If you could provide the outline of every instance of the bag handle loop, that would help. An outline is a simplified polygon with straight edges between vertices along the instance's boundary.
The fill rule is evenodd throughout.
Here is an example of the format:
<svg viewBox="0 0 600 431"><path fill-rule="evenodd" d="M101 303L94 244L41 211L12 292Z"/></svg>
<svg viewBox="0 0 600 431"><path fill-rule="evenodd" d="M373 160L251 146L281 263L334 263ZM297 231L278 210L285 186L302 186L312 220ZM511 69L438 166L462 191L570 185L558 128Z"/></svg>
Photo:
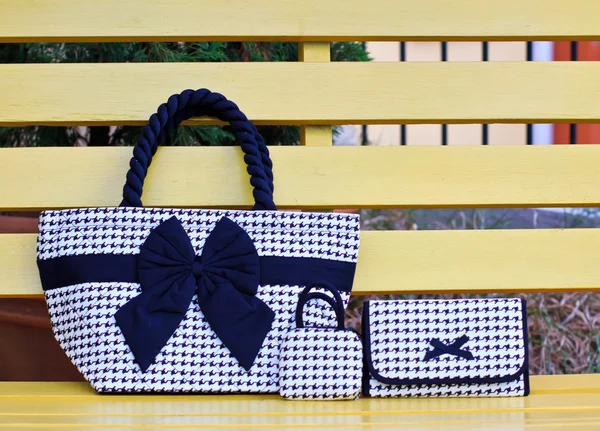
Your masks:
<svg viewBox="0 0 600 431"><path fill-rule="evenodd" d="M123 199L120 206L128 206L139 207L143 206L141 199L144 181L153 156L158 148L164 141L166 136L175 130L178 125L183 121L193 117L204 116L212 116L229 123L235 136L244 152L244 158L253 188L254 210L277 210L273 200L274 187L273 182L272 164L266 144L255 126L239 109L236 104L230 101L220 94L212 92L206 88L197 90L186 90L179 94L172 95L167 102L160 105L156 113L151 116L148 123L144 128L133 151L133 156L130 161L130 166L123 189Z"/></svg>
<svg viewBox="0 0 600 431"><path fill-rule="evenodd" d="M343 301L338 290L329 283L325 282L320 283L314 283L304 288L299 295L296 311L296 324L297 328L304 328L303 313L304 306L310 299L321 299L327 302L333 309L335 311L337 323L337 329L341 330L345 330L344 311ZM329 291L333 296L333 298L321 292L312 292L310 291L315 288L323 288Z"/></svg>

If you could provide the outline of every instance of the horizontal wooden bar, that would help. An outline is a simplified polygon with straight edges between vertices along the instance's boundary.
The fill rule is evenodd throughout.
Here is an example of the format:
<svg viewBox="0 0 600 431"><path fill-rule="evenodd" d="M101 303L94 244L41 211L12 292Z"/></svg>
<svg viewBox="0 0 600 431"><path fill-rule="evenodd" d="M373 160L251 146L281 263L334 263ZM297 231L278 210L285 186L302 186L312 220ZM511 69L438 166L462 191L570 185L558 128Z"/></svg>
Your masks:
<svg viewBox="0 0 600 431"><path fill-rule="evenodd" d="M464 293L477 294L492 293L574 291L600 291L600 268L596 268L594 263L600 256L595 250L596 241L600 240L600 229L531 229L527 230L457 230L435 231L368 231L363 233L353 293L360 295L376 293L398 293L402 294L423 293Z"/></svg>
<svg viewBox="0 0 600 431"><path fill-rule="evenodd" d="M561 376L531 376L531 396L507 398L373 399L365 398L350 402L330 402L324 401L292 402L281 399L278 395L232 395L228 396L200 395L173 396L165 395L150 396L138 395L100 396L93 393L88 383L66 383L52 382L24 383L0 382L0 422L5 430L11 427L64 427L69 429L130 427L177 428L205 427L282 429L299 428L336 429L343 427L380 427L417 430L444 429L544 429L559 427L570 430L593 430L600 422L600 380L598 375ZM537 387L568 388L554 393L538 392Z"/></svg>
<svg viewBox="0 0 600 431"><path fill-rule="evenodd" d="M340 415L323 413L319 416L256 416L251 414L244 416L212 417L201 417L182 414L170 416L142 415L102 415L84 416L62 415L22 415L0 416L0 421L3 431L10 431L26 429L64 429L73 430L106 429L115 430L151 428L152 429L232 429L236 430L247 429L289 430L312 429L327 431L349 428L422 431L452 430L546 430L558 428L571 431L597 431L600 421L598 409L562 410L553 413L550 407L543 411L543 407L533 412L508 411L492 408L481 412L432 414L426 410L409 414L385 413L365 413L361 415ZM572 407L585 397L572 395L565 398L566 405ZM421 400L420 404L426 406L427 402L438 404L440 400ZM550 400L544 400L556 405L560 395L556 395ZM337 403L329 403L328 411L333 412ZM369 402L388 404L384 399ZM225 397L219 404L226 405L229 400ZM591 396L591 401L600 400L599 396ZM290 403L280 399L277 403ZM252 404L264 403L260 399ZM406 400L396 399L395 404ZM495 404L488 400L490 407ZM590 403L586 402L583 406L588 407ZM475 404L467 402L463 405Z"/></svg>
<svg viewBox="0 0 600 431"><path fill-rule="evenodd" d="M304 41L407 40L555 40L600 39L600 31L597 24L600 19L598 3L592 0L506 0L499 2L428 0L374 0L367 2L356 0L251 0L229 0L225 2L199 2L191 0L108 0L98 1L47 0L24 2L20 0L3 0L0 18L0 42L42 42L49 41L72 42L165 41L236 41L251 40L260 41L291 40Z"/></svg>
<svg viewBox="0 0 600 431"><path fill-rule="evenodd" d="M597 246L600 242L600 229L534 230L366 231L361 233L359 257L353 292L358 295L382 294L445 293L469 293L473 294L523 292L600 291L600 266L596 264L600 258L600 252ZM38 295L42 294L35 257L36 234L6 234L0 236L0 296L12 297Z"/></svg>
<svg viewBox="0 0 600 431"><path fill-rule="evenodd" d="M275 179L275 201L280 207L289 209L326 208L420 208L600 206L600 146L506 146L344 147L271 147ZM114 206L119 204L132 148L66 148L14 148L0 149L0 184L4 184L0 199L0 210L28 210L85 207ZM149 170L143 200L147 206L221 208L250 207L252 203L251 189L240 149L235 147L165 147L159 149Z"/></svg>
<svg viewBox="0 0 600 431"><path fill-rule="evenodd" d="M0 126L53 125L142 125L169 96L189 88L205 87L222 93L235 102L256 124L296 124L329 125L333 124L456 123L598 122L600 118L600 106L596 97L600 92L600 62L408 62L372 62L304 63L283 63L246 63L4 64L0 65Z"/></svg>

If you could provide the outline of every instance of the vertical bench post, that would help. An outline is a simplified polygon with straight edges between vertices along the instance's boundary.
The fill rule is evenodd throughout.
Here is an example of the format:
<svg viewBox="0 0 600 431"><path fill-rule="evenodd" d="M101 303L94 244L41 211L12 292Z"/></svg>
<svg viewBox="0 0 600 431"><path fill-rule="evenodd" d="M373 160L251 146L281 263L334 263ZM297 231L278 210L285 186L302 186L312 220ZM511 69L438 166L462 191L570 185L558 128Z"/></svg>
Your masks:
<svg viewBox="0 0 600 431"><path fill-rule="evenodd" d="M327 146L332 145L332 126L301 126L300 133L301 145L312 146ZM330 42L307 42L305 43L299 43L299 61L306 62L330 62Z"/></svg>

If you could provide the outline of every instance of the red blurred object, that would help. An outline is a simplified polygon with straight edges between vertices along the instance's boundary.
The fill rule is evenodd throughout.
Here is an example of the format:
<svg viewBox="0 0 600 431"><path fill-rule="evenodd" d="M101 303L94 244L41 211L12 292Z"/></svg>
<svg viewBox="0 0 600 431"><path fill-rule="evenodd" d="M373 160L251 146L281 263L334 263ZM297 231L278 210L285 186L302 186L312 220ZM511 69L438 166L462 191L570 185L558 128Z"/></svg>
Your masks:
<svg viewBox="0 0 600 431"><path fill-rule="evenodd" d="M578 124L576 127L576 144L600 144L600 124ZM577 55L578 61L596 61L600 60L600 42L588 41L577 43ZM571 42L554 42L554 61L571 61ZM554 144L570 144L570 124L554 124Z"/></svg>
<svg viewBox="0 0 600 431"><path fill-rule="evenodd" d="M57 343L52 332L49 318L44 298L1 298L0 306L0 381L80 381L84 379L76 368L70 361Z"/></svg>
<svg viewBox="0 0 600 431"><path fill-rule="evenodd" d="M47 309L44 298L40 296L31 298L0 298L0 381L81 381L83 378L61 349L53 335ZM0 234L37 233L38 215L34 213L18 213L10 215L0 215ZM32 261L36 257L31 255Z"/></svg>
<svg viewBox="0 0 600 431"><path fill-rule="evenodd" d="M37 233L38 215L33 213L32 215L23 216L5 215L0 215L0 233Z"/></svg>

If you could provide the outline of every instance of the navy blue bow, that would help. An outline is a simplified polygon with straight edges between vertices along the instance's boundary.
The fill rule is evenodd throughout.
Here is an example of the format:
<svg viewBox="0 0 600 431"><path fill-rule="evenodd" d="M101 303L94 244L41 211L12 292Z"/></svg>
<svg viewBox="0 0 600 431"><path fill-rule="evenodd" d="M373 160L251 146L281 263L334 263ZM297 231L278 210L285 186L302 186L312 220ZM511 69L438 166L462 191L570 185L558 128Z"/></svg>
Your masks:
<svg viewBox="0 0 600 431"><path fill-rule="evenodd" d="M212 329L232 354L246 370L250 369L274 320L274 313L265 303L255 296L260 280L260 268L259 257L252 241L246 232L233 221L225 217L221 218L206 240L201 255L196 256L193 246L182 225L176 217L171 217L151 231L140 251L138 266L138 275L142 293L129 301L116 312L115 318L139 366L145 372L180 324L184 317L196 292L201 310Z"/></svg>
<svg viewBox="0 0 600 431"><path fill-rule="evenodd" d="M461 357L468 360L473 360L474 358L471 352L464 350L459 349L470 340L465 334L452 343L447 345L438 339L431 339L430 344L435 348L432 350L427 352L424 358L424 362L430 360L440 356L444 354L449 354Z"/></svg>

